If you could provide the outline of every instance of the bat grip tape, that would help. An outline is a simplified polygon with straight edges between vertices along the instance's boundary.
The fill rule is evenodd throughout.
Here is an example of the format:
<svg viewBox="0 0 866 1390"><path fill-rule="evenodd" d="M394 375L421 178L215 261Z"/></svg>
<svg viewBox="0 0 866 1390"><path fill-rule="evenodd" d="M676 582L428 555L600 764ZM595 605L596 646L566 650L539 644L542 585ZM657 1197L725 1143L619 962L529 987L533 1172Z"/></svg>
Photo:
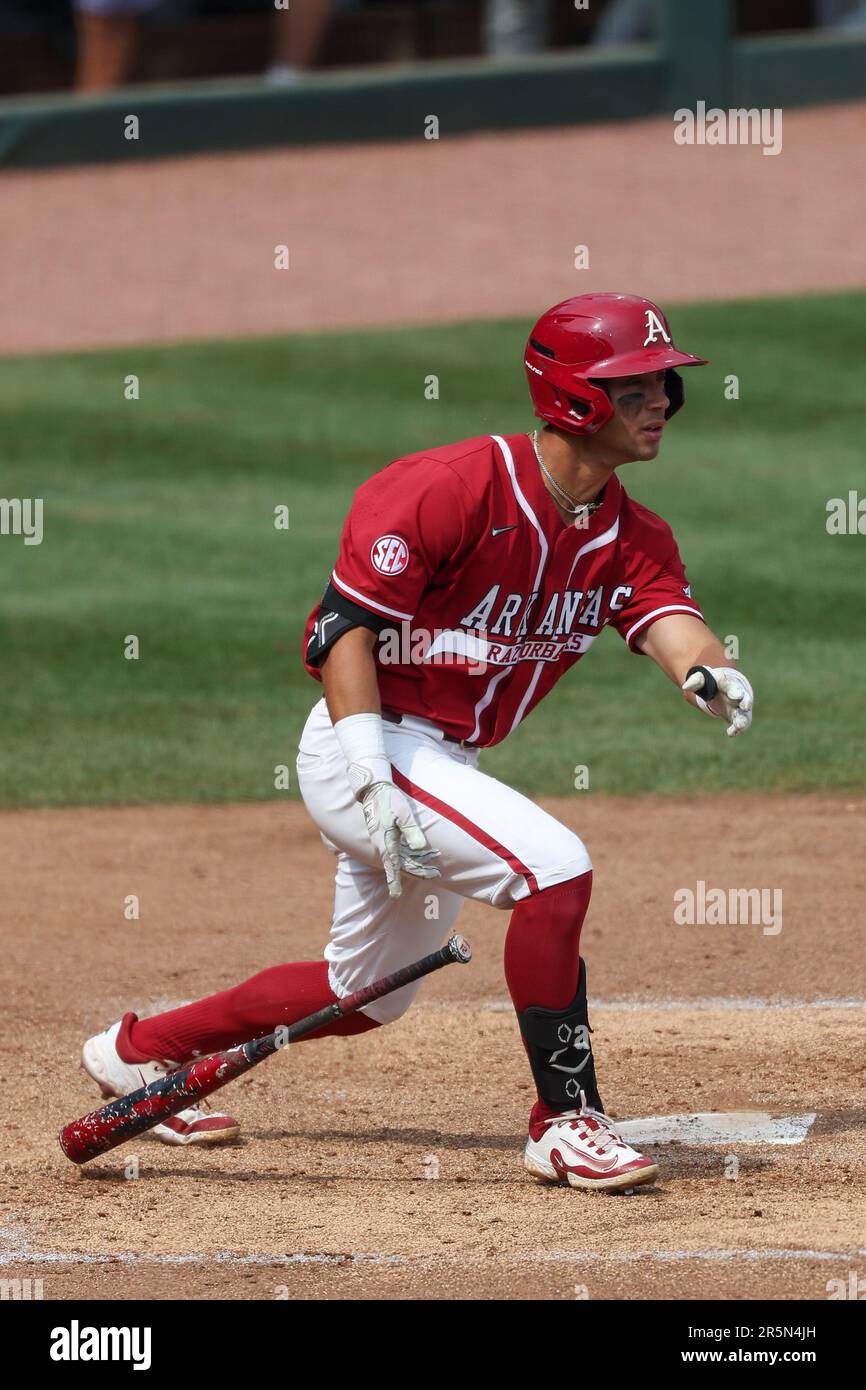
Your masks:
<svg viewBox="0 0 866 1390"><path fill-rule="evenodd" d="M349 994L309 1016L288 1027L284 1036L287 1042L296 1041L328 1023L355 1012L385 995L417 980L454 960L455 956L448 944L420 960L398 970L383 979Z"/></svg>

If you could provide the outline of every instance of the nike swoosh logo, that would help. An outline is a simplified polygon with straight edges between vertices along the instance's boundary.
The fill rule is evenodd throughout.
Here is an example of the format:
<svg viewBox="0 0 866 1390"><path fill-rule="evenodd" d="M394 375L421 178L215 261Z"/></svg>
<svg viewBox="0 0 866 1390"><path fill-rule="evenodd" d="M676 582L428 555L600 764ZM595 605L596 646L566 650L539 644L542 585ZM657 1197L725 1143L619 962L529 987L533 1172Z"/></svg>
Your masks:
<svg viewBox="0 0 866 1390"><path fill-rule="evenodd" d="M603 1175L610 1172L618 1166L619 1160L616 1155L604 1160L586 1155L579 1155L579 1162L575 1164L568 1164L558 1149L552 1149L550 1156L550 1162L562 1180L568 1172L578 1173L583 1169Z"/></svg>
<svg viewBox="0 0 866 1390"><path fill-rule="evenodd" d="M508 526L497 528L492 528L492 536L494 537L516 528L516 523Z"/></svg>
<svg viewBox="0 0 866 1390"><path fill-rule="evenodd" d="M609 1171L618 1165L619 1160L616 1154L608 1156L598 1155L582 1152L566 1141L561 1141L578 1159L580 1164L596 1169L601 1172ZM551 1154L551 1160L556 1167L554 1152L559 1157L563 1167L567 1170L569 1165L565 1164L561 1154L554 1150Z"/></svg>

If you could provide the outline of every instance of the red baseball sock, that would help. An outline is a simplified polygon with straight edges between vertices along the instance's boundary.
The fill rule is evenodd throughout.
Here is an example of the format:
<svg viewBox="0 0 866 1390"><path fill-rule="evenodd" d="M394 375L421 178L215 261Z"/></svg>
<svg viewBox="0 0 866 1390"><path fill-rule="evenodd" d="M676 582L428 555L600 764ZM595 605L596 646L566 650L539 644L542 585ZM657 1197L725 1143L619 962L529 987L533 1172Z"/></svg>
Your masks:
<svg viewBox="0 0 866 1390"><path fill-rule="evenodd" d="M334 1002L336 998L329 985L327 961L282 964L263 971L239 985L196 1002L144 1020L138 1020L134 1014L126 1014L117 1041L118 1052L127 1062L164 1058L183 1063L196 1055L206 1055L272 1032L279 1024L290 1024ZM350 1036L378 1026L375 1020L360 1012L326 1025L307 1036L314 1038L332 1035Z"/></svg>
<svg viewBox="0 0 866 1390"><path fill-rule="evenodd" d="M592 871L578 877L553 886L519 901L513 910L505 942L504 956L506 981L516 1010L520 1012L532 1006L557 1010L566 1008L575 997L578 982L580 933L589 904L592 886ZM530 1117L531 1132L547 1117L555 1113L538 1098Z"/></svg>

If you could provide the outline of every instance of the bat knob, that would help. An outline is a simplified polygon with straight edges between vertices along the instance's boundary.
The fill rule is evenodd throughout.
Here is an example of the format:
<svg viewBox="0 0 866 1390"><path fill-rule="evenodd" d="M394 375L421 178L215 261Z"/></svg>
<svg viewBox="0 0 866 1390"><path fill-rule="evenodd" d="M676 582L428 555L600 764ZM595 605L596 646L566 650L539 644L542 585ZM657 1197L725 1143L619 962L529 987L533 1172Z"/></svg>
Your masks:
<svg viewBox="0 0 866 1390"><path fill-rule="evenodd" d="M472 957L472 949L466 938L459 934L455 934L449 940L448 945L448 949L454 961L461 963L468 963Z"/></svg>

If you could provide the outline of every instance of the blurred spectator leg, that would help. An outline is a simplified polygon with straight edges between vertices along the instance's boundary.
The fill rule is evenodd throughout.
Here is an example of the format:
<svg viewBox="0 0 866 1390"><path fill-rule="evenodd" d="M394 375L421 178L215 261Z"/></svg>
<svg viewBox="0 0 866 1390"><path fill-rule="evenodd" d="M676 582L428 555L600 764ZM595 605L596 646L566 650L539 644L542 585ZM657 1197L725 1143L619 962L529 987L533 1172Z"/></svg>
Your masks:
<svg viewBox="0 0 866 1390"><path fill-rule="evenodd" d="M484 19L484 52L490 56L505 58L539 51L545 47L547 42L548 12L547 0L486 0Z"/></svg>
<svg viewBox="0 0 866 1390"><path fill-rule="evenodd" d="M850 32L856 32L866 28L866 0L815 0L815 22L818 27L834 27Z"/></svg>
<svg viewBox="0 0 866 1390"><path fill-rule="evenodd" d="M652 37L654 10L653 0L609 0L593 31L591 41L595 45L613 45L633 42Z"/></svg>
<svg viewBox="0 0 866 1390"><path fill-rule="evenodd" d="M265 73L266 79L277 84L292 84L315 60L331 15L332 0L290 0L289 9L275 9L272 24L272 43L270 61Z"/></svg>
<svg viewBox="0 0 866 1390"><path fill-rule="evenodd" d="M97 14L76 10L77 55L75 85L79 92L95 92L108 90L122 84L131 71L135 53L138 19L135 13Z"/></svg>

